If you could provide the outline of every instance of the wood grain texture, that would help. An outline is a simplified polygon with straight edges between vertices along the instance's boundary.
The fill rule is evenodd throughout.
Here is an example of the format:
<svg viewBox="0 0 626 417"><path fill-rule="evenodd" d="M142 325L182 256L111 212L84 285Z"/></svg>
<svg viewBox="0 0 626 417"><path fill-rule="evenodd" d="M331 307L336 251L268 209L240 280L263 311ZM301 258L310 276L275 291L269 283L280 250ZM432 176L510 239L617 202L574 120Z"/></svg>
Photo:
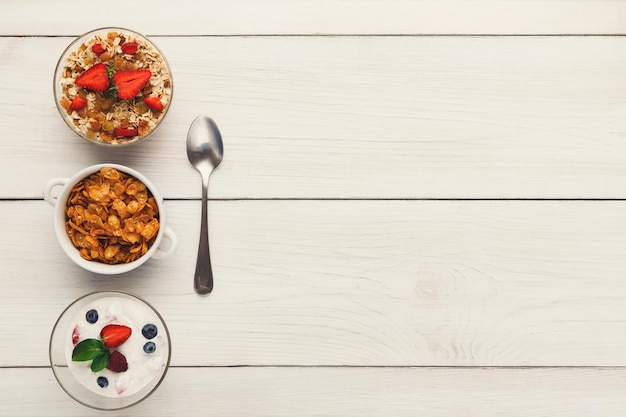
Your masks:
<svg viewBox="0 0 626 417"><path fill-rule="evenodd" d="M0 178L12 178L0 188L1 198L40 198L42 185L52 177L67 177L85 166L102 162L126 163L150 177L166 198L199 198L200 178L187 161L184 146L189 123L199 114L210 114L219 124L225 143L225 160L213 176L209 193L211 198L624 198L626 175L625 155L626 72L625 37L486 37L482 38L380 37L194 38L156 37L174 69L174 102L161 130L146 142L123 150L103 150L81 140L66 128L54 107L51 86L53 67L69 38L0 38L0 50L6 58L0 64L0 94L5 98L0 105L0 129L3 133ZM24 115L37 114L37 122L25 129Z"/></svg>
<svg viewBox="0 0 626 417"><path fill-rule="evenodd" d="M170 327L173 341L173 365L291 365L462 366L625 366L626 333L624 329L626 223L624 202L414 201L223 201L210 203L210 226L216 290L207 298L197 296L192 289L200 212L199 201L166 201L170 225L179 237L179 250L170 258L149 261L138 270L119 277L91 275L70 263L58 246L51 227L52 208L40 201L0 203L0 219L5 243L0 274L0 339L21 341L0 345L0 366L43 366L47 364L47 339L57 316L74 298L94 290L125 290L144 297L162 311Z"/></svg>
<svg viewBox="0 0 626 417"><path fill-rule="evenodd" d="M75 1L4 1L0 9L0 322L0 417L120 415L129 416L261 416L610 417L626 415L625 217L626 91L626 0L341 0L119 1L84 3L78 20ZM148 401L118 413L95 412L76 403L61 390L48 366L48 339L56 317L75 298L95 290L125 290L146 298L163 313L173 338L173 366L163 385ZM174 102L162 128L149 141L125 150L102 150L75 137L58 117L52 97L52 75L58 56L73 37L98 26L121 25L150 35L166 54L174 72ZM52 208L40 199L42 187L50 178L67 177L83 167L100 162L124 163L146 174L160 190L180 246L172 257L148 261L137 272L107 278L83 271L65 258L52 231ZM187 127L198 114L208 114L218 122L225 140L226 158L210 182L210 229L216 286L209 298L195 295L192 286L200 219L200 179L184 155Z"/></svg>
<svg viewBox="0 0 626 417"><path fill-rule="evenodd" d="M621 369L566 368L562 369L356 368L171 368L162 385L146 401L120 412L98 412L77 404L59 388L50 369L0 369L0 389L10 402L4 402L0 408L0 417L41 416L41 404L45 404L46 416L92 416L127 415L152 417L182 415L191 417L211 415L230 416L260 416L293 417L334 416L349 417L382 416L412 417L424 414L435 417L449 416L520 417L612 417L626 414L626 400L623 394L626 387L626 371Z"/></svg>
<svg viewBox="0 0 626 417"><path fill-rule="evenodd" d="M147 34L177 35L322 34L585 34L625 34L623 17L626 13L626 2L622 0L456 0L431 1L427 0L396 0L392 1L368 0L306 0L302 1L270 0L261 2L253 0L211 0L207 1L181 0L174 5L166 0L136 1L132 2L113 0L84 19L76 19L72 11L76 9L76 3L66 0L53 2L39 1L13 2L3 6L3 12L0 16L0 35L78 35L94 28L115 25L131 28Z"/></svg>

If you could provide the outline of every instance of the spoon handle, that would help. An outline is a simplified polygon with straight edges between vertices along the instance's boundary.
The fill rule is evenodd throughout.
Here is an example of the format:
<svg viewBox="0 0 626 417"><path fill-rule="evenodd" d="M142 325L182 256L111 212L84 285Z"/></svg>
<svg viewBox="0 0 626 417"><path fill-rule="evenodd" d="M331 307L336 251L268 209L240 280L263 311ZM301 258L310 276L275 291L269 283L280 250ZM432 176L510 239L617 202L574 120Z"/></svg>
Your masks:
<svg viewBox="0 0 626 417"><path fill-rule="evenodd" d="M201 223L200 238L197 259L194 281L194 288L197 294L205 295L211 292L213 288L213 277L210 257L208 233L208 185L209 175L202 175L203 182L202 187L202 208Z"/></svg>

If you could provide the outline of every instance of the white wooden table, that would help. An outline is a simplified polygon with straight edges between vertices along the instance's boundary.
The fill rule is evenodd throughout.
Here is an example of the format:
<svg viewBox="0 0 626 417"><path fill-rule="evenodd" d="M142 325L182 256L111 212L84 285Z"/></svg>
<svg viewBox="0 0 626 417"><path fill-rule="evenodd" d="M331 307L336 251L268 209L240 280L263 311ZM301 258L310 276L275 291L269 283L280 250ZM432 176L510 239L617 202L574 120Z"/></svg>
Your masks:
<svg viewBox="0 0 626 417"><path fill-rule="evenodd" d="M460 416L626 416L626 39L626 0L271 1L267 0L113 2L38 1L0 2L0 415L5 416ZM48 363L48 336L59 313L74 299L93 290L125 290L149 300L164 314L173 338L172 366L162 386L146 401L121 412L97 412L75 402L59 388ZM174 73L174 100L163 126L148 141L124 150L102 150L72 135L59 117L52 96L52 74L59 55L75 36L101 26L123 26L149 35L165 52ZM52 208L41 199L42 186L52 177L68 177L85 166L103 162L122 163L147 175L159 188L180 246L172 257L150 261L134 272L112 278L89 273L72 264L59 247L52 226ZM200 177L189 164L184 150L187 127L198 114L207 114L218 122L225 141L225 161L211 179L208 210L216 289L208 298L196 295L192 288L200 220Z"/></svg>

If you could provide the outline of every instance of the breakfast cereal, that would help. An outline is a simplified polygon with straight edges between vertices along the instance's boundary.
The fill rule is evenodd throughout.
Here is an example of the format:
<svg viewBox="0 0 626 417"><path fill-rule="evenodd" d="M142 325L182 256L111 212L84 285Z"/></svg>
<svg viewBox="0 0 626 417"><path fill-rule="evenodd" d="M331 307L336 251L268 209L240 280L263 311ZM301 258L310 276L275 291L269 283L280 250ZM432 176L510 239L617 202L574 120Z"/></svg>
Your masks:
<svg viewBox="0 0 626 417"><path fill-rule="evenodd" d="M95 142L114 144L126 144L144 137L153 130L164 116L171 101L172 91L172 81L166 62L156 47L143 37L131 32L111 31L107 33L95 34L69 53L59 73L60 91L59 103L69 119L68 123L74 126L78 133Z"/></svg>
<svg viewBox="0 0 626 417"><path fill-rule="evenodd" d="M66 221L65 229L70 239L82 258L109 264L126 263L132 262L146 253L154 242L160 228L158 207L153 196L143 183L135 178L111 167L103 167L99 171L80 181L73 186L65 207Z"/></svg>

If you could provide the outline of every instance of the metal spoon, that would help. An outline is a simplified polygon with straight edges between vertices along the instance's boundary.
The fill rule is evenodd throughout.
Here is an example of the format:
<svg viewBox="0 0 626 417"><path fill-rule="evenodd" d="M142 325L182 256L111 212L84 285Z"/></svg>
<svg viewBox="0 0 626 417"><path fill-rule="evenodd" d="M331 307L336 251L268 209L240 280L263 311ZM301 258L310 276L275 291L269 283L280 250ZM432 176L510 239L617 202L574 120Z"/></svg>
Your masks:
<svg viewBox="0 0 626 417"><path fill-rule="evenodd" d="M202 176L202 214L199 246L194 281L194 288L197 293L204 295L210 293L213 288L213 277L210 258L208 234L208 215L207 202L209 178L214 169L218 167L223 158L223 145L220 132L215 122L207 116L198 116L192 123L188 132L186 146L188 158L191 163Z"/></svg>

